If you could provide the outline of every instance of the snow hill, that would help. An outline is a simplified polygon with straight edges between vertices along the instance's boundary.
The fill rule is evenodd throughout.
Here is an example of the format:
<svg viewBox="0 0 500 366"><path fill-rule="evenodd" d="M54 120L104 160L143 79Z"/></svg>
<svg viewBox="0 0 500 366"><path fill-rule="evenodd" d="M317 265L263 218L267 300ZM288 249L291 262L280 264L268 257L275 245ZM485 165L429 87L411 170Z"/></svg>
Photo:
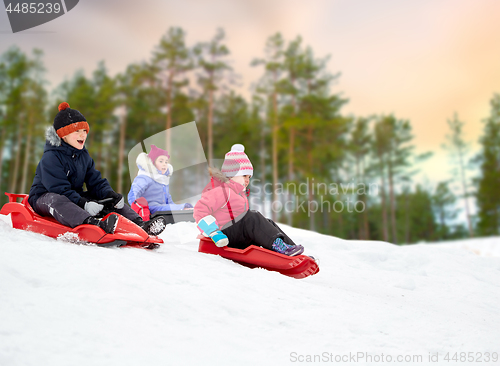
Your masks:
<svg viewBox="0 0 500 366"><path fill-rule="evenodd" d="M32 365L83 365L209 365L390 364L396 365L477 364L493 364L493 352L500 353L500 257L480 256L452 244L399 246L382 242L350 241L284 226L285 231L312 254L320 258L320 273L300 280L260 269L249 269L222 258L197 252L197 230L193 222L170 225L162 236L166 243L156 251L137 249L109 249L71 243L13 229L7 217L0 217L0 366ZM460 362L460 352L474 352L467 354L471 362ZM499 246L500 238L491 238ZM487 352L491 361L486 363Z"/></svg>

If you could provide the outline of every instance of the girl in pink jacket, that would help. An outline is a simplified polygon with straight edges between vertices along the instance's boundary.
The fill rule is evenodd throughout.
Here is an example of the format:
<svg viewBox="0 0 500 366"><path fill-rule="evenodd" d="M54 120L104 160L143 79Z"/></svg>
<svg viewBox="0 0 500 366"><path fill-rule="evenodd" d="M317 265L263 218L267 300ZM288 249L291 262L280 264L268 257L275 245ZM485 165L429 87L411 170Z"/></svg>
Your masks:
<svg viewBox="0 0 500 366"><path fill-rule="evenodd" d="M244 151L244 146L236 143L226 155L221 170L210 168L211 181L203 190L201 198L194 207L193 215L198 225L199 230L206 236L211 237L215 244L220 247L228 245L230 247L243 249L253 244L290 256L301 254L305 250L301 245L297 245L271 220L266 218L259 212L250 210L246 193L246 188L253 173L253 166Z"/></svg>

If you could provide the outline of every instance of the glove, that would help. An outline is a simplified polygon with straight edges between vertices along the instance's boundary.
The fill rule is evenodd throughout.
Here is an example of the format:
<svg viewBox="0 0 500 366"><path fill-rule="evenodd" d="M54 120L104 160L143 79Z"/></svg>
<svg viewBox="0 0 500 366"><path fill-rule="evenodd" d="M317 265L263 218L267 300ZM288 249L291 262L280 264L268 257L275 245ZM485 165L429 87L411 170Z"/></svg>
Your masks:
<svg viewBox="0 0 500 366"><path fill-rule="evenodd" d="M223 247L228 245L229 241L226 235L221 232L222 231L217 230L208 235L213 241L217 247Z"/></svg>
<svg viewBox="0 0 500 366"><path fill-rule="evenodd" d="M216 220L212 215L208 215L200 220L197 226L199 230L207 236L211 238L217 247L227 246L229 242L227 236L220 231L216 222Z"/></svg>
<svg viewBox="0 0 500 366"><path fill-rule="evenodd" d="M91 216L94 216L98 214L104 207L103 205L93 201L89 201L85 203L84 208Z"/></svg>
<svg viewBox="0 0 500 366"><path fill-rule="evenodd" d="M106 198L113 198L113 203L112 201L113 206L117 209L122 209L124 206L124 199L122 195L117 193L113 191L109 192Z"/></svg>
<svg viewBox="0 0 500 366"><path fill-rule="evenodd" d="M193 208L193 205L189 204L191 203L187 203L185 204L183 209L186 210L184 209L189 209Z"/></svg>

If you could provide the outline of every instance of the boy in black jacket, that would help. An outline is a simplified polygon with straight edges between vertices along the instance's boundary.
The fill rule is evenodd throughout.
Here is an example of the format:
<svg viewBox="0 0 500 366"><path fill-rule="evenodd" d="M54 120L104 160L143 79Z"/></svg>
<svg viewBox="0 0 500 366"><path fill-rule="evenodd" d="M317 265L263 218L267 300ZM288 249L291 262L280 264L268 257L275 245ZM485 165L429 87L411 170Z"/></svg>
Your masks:
<svg viewBox="0 0 500 366"><path fill-rule="evenodd" d="M49 127L46 132L46 142L43 155L37 167L34 179L29 195L28 201L34 211L43 216L51 216L64 225L74 228L82 224L88 224L100 226L107 233L113 233L118 223L118 215L111 215L105 220L100 220L95 217L103 210L104 206L95 201L107 198L112 198L113 211L127 218L141 227L150 235L159 235L167 224L162 216L146 222L129 207L125 205L122 195L114 192L107 180L102 178L100 172L95 169L95 164L84 145L89 131L89 126L85 118L79 111L70 108L68 103L64 102L59 105L59 112L55 117L53 126ZM88 191L82 191L84 182Z"/></svg>

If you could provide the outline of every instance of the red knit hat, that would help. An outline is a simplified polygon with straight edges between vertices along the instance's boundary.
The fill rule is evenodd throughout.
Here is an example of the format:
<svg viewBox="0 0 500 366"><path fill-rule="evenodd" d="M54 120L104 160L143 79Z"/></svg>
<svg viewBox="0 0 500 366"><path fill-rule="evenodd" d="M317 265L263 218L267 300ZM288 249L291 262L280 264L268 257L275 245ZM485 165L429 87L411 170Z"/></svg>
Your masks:
<svg viewBox="0 0 500 366"><path fill-rule="evenodd" d="M167 151L159 148L152 144L151 147L151 149L148 155L149 157L153 163L154 164L156 159L160 156L163 155L168 157L169 159L170 157L170 156Z"/></svg>
<svg viewBox="0 0 500 366"><path fill-rule="evenodd" d="M226 154L221 170L227 177L241 176L248 175L253 176L253 167L248 157L244 152L245 147L241 144L236 144L232 146L231 151Z"/></svg>

